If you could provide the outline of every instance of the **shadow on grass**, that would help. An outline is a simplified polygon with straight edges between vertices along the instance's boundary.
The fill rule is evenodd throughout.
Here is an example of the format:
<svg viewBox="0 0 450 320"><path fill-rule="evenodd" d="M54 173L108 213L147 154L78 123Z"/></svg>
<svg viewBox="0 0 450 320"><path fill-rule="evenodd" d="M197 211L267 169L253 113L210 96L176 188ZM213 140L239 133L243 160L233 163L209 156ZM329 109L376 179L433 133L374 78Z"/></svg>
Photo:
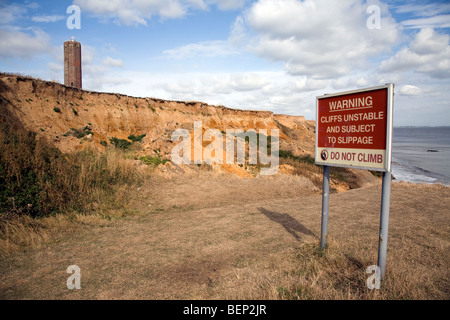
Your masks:
<svg viewBox="0 0 450 320"><path fill-rule="evenodd" d="M264 208L258 208L258 210L268 218L273 221L278 223L284 227L297 241L301 242L302 240L298 233L315 237L315 238L319 239L319 237L287 213L281 213L270 211Z"/></svg>

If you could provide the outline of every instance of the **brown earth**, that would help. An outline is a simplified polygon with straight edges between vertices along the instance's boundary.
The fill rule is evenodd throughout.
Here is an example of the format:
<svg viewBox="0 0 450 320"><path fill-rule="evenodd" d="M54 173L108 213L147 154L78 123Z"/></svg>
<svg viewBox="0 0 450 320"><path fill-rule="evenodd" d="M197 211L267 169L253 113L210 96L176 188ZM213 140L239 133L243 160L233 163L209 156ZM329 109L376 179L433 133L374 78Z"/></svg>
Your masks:
<svg viewBox="0 0 450 320"><path fill-rule="evenodd" d="M80 149L89 144L93 145L101 149L100 141L107 141L111 138L127 139L128 136L146 134L142 147L142 154L153 154L158 148L161 154L169 156L172 146L170 139L172 131L179 128L193 130L193 121L202 121L204 129L209 128L218 129L224 132L228 129L269 129L285 129L280 131L281 144L280 148L290 150L297 154L312 153L314 146L314 121L308 121L302 116L277 115L267 111L259 111L232 109L221 106L213 106L200 102L169 101L153 98L138 98L119 94L92 92L64 86L60 84L17 75L0 73L0 104L2 108L1 117L14 124L23 126L27 129L46 137L63 151ZM93 133L92 137L81 139L71 136L65 136L72 128L79 130L88 126ZM54 108L59 108L60 112L55 112Z"/></svg>
<svg viewBox="0 0 450 320"><path fill-rule="evenodd" d="M176 143L171 141L171 134L176 129L187 129L193 134L194 121L202 121L203 132L208 128L217 129L224 133L228 129L256 130L265 129L269 135L272 129L278 129L280 137L279 149L291 152L295 156L314 156L315 122L308 120L301 116L279 115L268 111L260 111L232 109L221 106L213 106L200 102L169 101L153 98L137 98L119 94L94 92L68 87L55 82L50 82L19 75L0 73L0 122L6 122L11 125L35 132L40 137L44 137L64 152L68 152L89 147L93 147L101 152L105 150L101 143L109 143L111 138L126 139L131 135L146 135L137 148L134 159L149 155L170 159L173 148ZM332 188L337 191L343 191L376 182L377 178L362 170L347 170L344 179L332 179ZM214 170L232 174L242 177L251 177L256 175L254 166L224 165L214 165ZM287 163L282 161L279 172L285 174L303 174ZM168 174L181 171L168 163L166 167L160 166L161 171ZM313 181L320 179L320 174L314 173L308 176ZM86 131L90 133L78 138L75 133ZM203 149L210 143L203 140ZM189 169L184 165L185 171L192 171L192 165Z"/></svg>
<svg viewBox="0 0 450 320"><path fill-rule="evenodd" d="M321 205L321 194L306 178L295 176L277 176L246 179L210 172L202 172L194 175L172 179L154 177L153 183L139 189L129 203L134 212L130 217L109 221L93 216L77 216L67 227L65 232L34 247L24 247L21 251L0 257L0 299L365 299L449 299L450 231L449 225L450 188L442 186L393 183L388 248L387 277L380 290L369 290L366 286L367 277L366 268L376 263L377 253L381 187L377 185L330 195L329 248L324 251L319 249ZM65 271L72 264L81 268L81 290L68 290L66 284L69 275Z"/></svg>
<svg viewBox="0 0 450 320"><path fill-rule="evenodd" d="M125 191L123 212L109 221L96 212L89 215L64 215L41 219L40 227L28 244L0 255L0 299L444 299L449 300L449 188L443 186L394 183L392 191L387 278L381 290L368 290L366 268L376 263L381 189L379 180L366 170L337 171L331 185L335 191L355 190L332 194L330 204L329 249L319 250L321 201L319 169L311 165L297 163L288 159L281 165L278 175L264 177L255 175L245 166L230 165L208 167L163 165L140 188ZM147 134L135 152L139 155L160 155L167 158L173 146L170 137L173 130L180 128L192 130L194 120L201 120L204 128L227 129L280 129L280 149L290 151L295 156L312 155L314 147L314 123L303 118L274 114L270 112L237 110L195 102L166 101L153 98L136 98L123 95L82 91L58 84L16 75L0 74L0 121L30 130L47 139L66 152L92 146L102 151L104 147L100 142L114 138L125 139L130 135ZM67 290L67 269L71 264L81 267L82 290ZM85 128L94 133L78 138L72 133Z"/></svg>

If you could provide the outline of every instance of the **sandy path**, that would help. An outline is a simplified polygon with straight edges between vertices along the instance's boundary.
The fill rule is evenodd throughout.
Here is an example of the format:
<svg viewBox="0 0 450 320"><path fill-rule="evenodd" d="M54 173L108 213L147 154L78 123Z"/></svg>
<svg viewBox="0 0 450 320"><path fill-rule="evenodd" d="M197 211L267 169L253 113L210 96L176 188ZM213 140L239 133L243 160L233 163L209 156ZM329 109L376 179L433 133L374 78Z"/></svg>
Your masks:
<svg viewBox="0 0 450 320"><path fill-rule="evenodd" d="M238 201L235 195L221 197L224 201L207 202L208 187L198 193L196 198L182 196L193 189L180 184L178 190L171 189L170 194L177 193L178 204L169 203L161 188L159 194L167 206L155 211L156 199L149 196L139 205L150 208L148 214L105 223L84 226L82 230L39 249L34 249L0 258L0 299L220 299L277 298L277 287L285 282L287 270L293 270L292 257L305 246L318 246L320 233L321 195L305 182L293 181L291 189L264 199L265 193L260 191L260 198L246 197L246 201ZM434 186L418 186L394 183L392 192L388 266L389 270L400 269L395 275L401 277L411 268L440 283L439 292L433 292L435 297L448 297L448 288L450 197L449 188ZM344 252L352 268L363 274L366 267L376 263L380 200L381 190L380 185L331 195L329 229L331 246L335 246ZM81 290L68 290L66 286L66 268L72 264L81 267ZM366 284L360 283L362 291ZM242 194L245 190L233 191Z"/></svg>

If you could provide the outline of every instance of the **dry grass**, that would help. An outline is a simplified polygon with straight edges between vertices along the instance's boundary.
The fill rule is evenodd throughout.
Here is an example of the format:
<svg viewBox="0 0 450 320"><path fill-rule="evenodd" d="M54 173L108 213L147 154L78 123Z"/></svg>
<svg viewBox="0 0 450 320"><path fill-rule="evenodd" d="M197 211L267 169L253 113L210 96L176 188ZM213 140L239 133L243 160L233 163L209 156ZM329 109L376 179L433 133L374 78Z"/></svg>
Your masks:
<svg viewBox="0 0 450 320"><path fill-rule="evenodd" d="M23 247L35 247L47 242L56 234L60 234L62 229L71 228L70 222L85 217L97 216L108 219L116 219L130 214L130 210L125 207L126 201L140 184L152 177L153 173L147 166L138 165L137 161L130 159L128 152L111 148L102 153L87 148L77 152L64 154L43 139L38 139L34 133L19 129L13 129L0 123L0 253L10 253Z"/></svg>
<svg viewBox="0 0 450 320"><path fill-rule="evenodd" d="M369 290L366 285L368 266L376 264L381 186L358 189L332 195L330 204L329 247L325 250L319 250L321 197L305 178L284 175L254 179L240 179L211 172L199 172L188 176L170 179L154 176L153 184L143 185L129 195L127 208L135 214L110 221L92 215L71 223L76 227L73 232L36 248L28 247L26 252L16 252L0 258L0 274L3 281L0 285L0 297L10 299L279 299L450 299L448 282L449 250L449 187L393 183L388 253L387 278L380 290ZM65 269L72 264L80 266L82 274L82 290L67 290Z"/></svg>

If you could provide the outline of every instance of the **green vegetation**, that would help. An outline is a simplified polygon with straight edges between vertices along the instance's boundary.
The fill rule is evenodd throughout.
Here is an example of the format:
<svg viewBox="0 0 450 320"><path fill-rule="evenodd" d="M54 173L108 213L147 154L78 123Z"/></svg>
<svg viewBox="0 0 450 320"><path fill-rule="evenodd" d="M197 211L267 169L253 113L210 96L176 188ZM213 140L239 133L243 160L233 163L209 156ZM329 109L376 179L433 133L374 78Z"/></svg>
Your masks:
<svg viewBox="0 0 450 320"><path fill-rule="evenodd" d="M110 139L110 143L117 149L124 149L122 150L128 149L131 145L132 143L127 140L123 139L119 139L115 137L111 138Z"/></svg>
<svg viewBox="0 0 450 320"><path fill-rule="evenodd" d="M290 151L286 150L281 150L280 148L279 153L279 157L282 158L287 159L291 159L297 162L301 163L305 163L313 165L315 164L315 159L309 155L298 156L292 155L294 154Z"/></svg>
<svg viewBox="0 0 450 320"><path fill-rule="evenodd" d="M127 138L133 142L141 142L142 140L146 135L147 134L143 134L138 136L132 135L131 135Z"/></svg>
<svg viewBox="0 0 450 320"><path fill-rule="evenodd" d="M110 142L115 148L120 149L124 149L122 150L129 149L132 145L132 143L139 142L143 141L142 140L146 135L147 134L143 134L138 136L132 135L131 135L127 138L132 141L131 142L125 139L119 139L115 137L110 138Z"/></svg>
<svg viewBox="0 0 450 320"><path fill-rule="evenodd" d="M101 140L100 142L100 146L101 145L105 147L107 147L107 141Z"/></svg>
<svg viewBox="0 0 450 320"><path fill-rule="evenodd" d="M88 135L93 135L94 133L90 130L92 130L91 127L87 126L83 127L85 128L80 129L70 128L72 129L63 136L67 136L71 135L79 139L80 139Z"/></svg>
<svg viewBox="0 0 450 320"><path fill-rule="evenodd" d="M61 113L61 109L57 107L56 106L53 110L57 113Z"/></svg>
<svg viewBox="0 0 450 320"><path fill-rule="evenodd" d="M72 110L76 117L77 115L78 117L78 112L74 109L72 107Z"/></svg>
<svg viewBox="0 0 450 320"><path fill-rule="evenodd" d="M171 160L164 159L163 160L159 154L158 155L154 157L150 156L144 156L139 159L144 163L148 165L152 165L157 166L160 164L164 164L163 165L170 161Z"/></svg>
<svg viewBox="0 0 450 320"><path fill-rule="evenodd" d="M76 153L64 154L57 148L53 147L45 140L39 139L35 133L22 130L15 130L0 124L0 214L27 215L33 217L41 217L63 212L73 211L81 213L89 212L94 207L98 208L99 202L107 202L113 205L116 193L116 187L121 184L135 183L140 180L134 169L118 165L123 157L120 153L113 150L106 153L100 154L88 149Z"/></svg>

